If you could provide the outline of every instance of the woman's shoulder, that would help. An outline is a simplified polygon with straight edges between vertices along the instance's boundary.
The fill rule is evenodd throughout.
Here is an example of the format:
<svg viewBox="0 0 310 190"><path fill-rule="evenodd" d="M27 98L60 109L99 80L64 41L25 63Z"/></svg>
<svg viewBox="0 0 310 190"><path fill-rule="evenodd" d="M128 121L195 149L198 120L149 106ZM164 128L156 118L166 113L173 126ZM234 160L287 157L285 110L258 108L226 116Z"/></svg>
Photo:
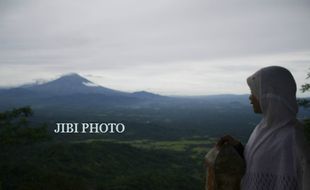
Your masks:
<svg viewBox="0 0 310 190"><path fill-rule="evenodd" d="M304 147L306 142L304 129L304 125L302 122L298 121L288 125L287 125L278 129L277 132L273 133L273 135L269 137L275 140L272 141L274 142L275 146L279 146L280 143L282 145L279 147L284 147L284 149L287 149L288 146L292 146L296 148L296 146L301 147L301 146ZM280 141L281 143L278 142Z"/></svg>
<svg viewBox="0 0 310 190"><path fill-rule="evenodd" d="M297 140L303 140L305 137L304 125L301 121L297 120L297 121L291 124L287 125L284 127L280 128L276 134L277 134L283 138L293 138Z"/></svg>

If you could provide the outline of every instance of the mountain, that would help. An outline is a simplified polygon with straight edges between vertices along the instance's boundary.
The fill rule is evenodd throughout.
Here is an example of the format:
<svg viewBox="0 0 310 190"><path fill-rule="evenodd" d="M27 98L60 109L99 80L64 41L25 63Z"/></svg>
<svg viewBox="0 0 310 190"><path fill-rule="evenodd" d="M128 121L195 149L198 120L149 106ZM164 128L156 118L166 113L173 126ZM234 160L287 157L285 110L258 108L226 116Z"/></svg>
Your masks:
<svg viewBox="0 0 310 190"><path fill-rule="evenodd" d="M60 108L64 107L81 108L101 106L102 107L109 107L135 105L151 100L152 101L165 98L166 97L144 91L135 92L133 93L125 92L108 88L98 85L83 77L75 73L69 74L48 82L23 85L15 88L0 89L0 110L3 110L21 106L30 105L35 108L59 107Z"/></svg>
<svg viewBox="0 0 310 190"><path fill-rule="evenodd" d="M103 87L94 83L93 83L87 79L75 73L65 75L55 80L41 84L37 84L24 86L20 87L34 92L43 93L51 95L55 95L60 96L74 94L94 94L115 95L127 95L128 93L123 92Z"/></svg>

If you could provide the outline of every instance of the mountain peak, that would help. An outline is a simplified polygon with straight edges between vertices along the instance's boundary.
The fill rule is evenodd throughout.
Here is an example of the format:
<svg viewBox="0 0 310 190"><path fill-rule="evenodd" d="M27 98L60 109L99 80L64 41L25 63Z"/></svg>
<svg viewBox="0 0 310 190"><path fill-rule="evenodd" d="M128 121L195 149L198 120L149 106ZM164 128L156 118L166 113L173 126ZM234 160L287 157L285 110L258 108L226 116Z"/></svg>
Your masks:
<svg viewBox="0 0 310 190"><path fill-rule="evenodd" d="M60 78L63 77L80 77L84 78L82 76L77 73L71 72L72 73L67 73L60 76Z"/></svg>
<svg viewBox="0 0 310 190"><path fill-rule="evenodd" d="M67 73L69 74L65 74L59 77L58 79L54 80L55 81L60 81L75 82L81 83L86 82L86 83L90 82L90 81L80 75L76 73Z"/></svg>
<svg viewBox="0 0 310 190"><path fill-rule="evenodd" d="M135 91L137 92L133 92L133 94L139 96L140 97L149 98L160 97L160 95L145 91Z"/></svg>
<svg viewBox="0 0 310 190"><path fill-rule="evenodd" d="M103 87L92 82L80 75L76 73L69 73L64 75L63 75L56 79L42 84L39 84L26 87L29 90L35 91L41 93L46 93L61 96L59 95L81 94L103 94L107 95L124 94L123 92Z"/></svg>

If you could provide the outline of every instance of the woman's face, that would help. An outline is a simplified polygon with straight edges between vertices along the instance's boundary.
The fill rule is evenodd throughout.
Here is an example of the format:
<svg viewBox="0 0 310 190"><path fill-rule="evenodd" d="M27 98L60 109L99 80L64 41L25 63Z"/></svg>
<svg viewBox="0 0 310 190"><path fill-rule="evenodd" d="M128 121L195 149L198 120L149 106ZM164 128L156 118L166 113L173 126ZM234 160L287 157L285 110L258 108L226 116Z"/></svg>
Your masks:
<svg viewBox="0 0 310 190"><path fill-rule="evenodd" d="M252 104L254 113L262 113L262 112L259 101L258 100L252 93L249 97L250 103Z"/></svg>

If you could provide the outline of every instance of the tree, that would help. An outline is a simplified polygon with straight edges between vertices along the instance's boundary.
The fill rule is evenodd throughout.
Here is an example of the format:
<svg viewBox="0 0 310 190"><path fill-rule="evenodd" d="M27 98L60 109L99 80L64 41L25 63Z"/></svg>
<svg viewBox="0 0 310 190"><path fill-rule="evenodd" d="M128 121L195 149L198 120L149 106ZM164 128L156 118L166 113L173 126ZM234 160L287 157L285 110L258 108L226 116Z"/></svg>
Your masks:
<svg viewBox="0 0 310 190"><path fill-rule="evenodd" d="M30 127L29 124L28 117L32 116L34 114L33 113L32 109L28 106L24 107L23 107L11 110L10 111L0 112L0 145L17 144L26 144L33 143L39 141L46 140L50 139L50 135L48 133L46 124L41 125L43 126L35 127Z"/></svg>
<svg viewBox="0 0 310 190"><path fill-rule="evenodd" d="M302 99L298 99L298 103L300 106L307 107L307 108L310 107L310 101L309 99L305 99L306 98ZM302 85L300 89L301 92L304 93L310 91L310 83L306 83ZM310 71L307 75L306 79L309 79L310 77Z"/></svg>
<svg viewBox="0 0 310 190"><path fill-rule="evenodd" d="M307 119L304 119L305 130L305 134L308 140L310 141L310 118L305 118ZM299 105L303 106L304 107L308 108L310 107L310 103L309 99L305 99L305 98L303 99L299 99L298 101ZM300 90L301 90L302 94L303 93L310 91L310 83L306 83L302 85ZM310 77L310 71L307 75L306 79L309 79Z"/></svg>
<svg viewBox="0 0 310 190"><path fill-rule="evenodd" d="M306 83L301 86L301 90L303 93L310 90L310 83ZM309 79L310 77L310 71L307 75L306 79Z"/></svg>

